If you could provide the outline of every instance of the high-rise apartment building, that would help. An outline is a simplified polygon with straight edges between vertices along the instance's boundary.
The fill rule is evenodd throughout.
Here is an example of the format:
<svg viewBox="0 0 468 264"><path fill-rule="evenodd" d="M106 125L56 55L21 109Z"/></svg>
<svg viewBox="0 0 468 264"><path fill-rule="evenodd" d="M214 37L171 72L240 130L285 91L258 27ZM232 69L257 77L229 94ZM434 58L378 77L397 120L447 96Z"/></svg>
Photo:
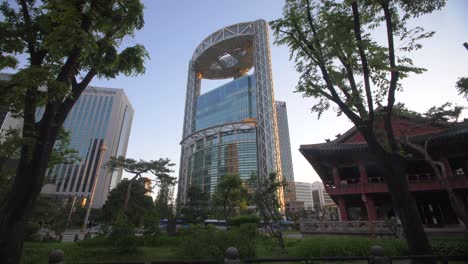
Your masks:
<svg viewBox="0 0 468 264"><path fill-rule="evenodd" d="M219 181L227 174L238 174L244 180L248 180L253 173L257 174L260 181L272 173L277 173L277 178L282 179L281 156L272 78L268 26L264 20L235 24L216 31L203 40L196 49L189 63L185 109L178 192L178 205L186 204L186 191L192 186L213 194ZM201 95L201 79L227 79L233 77L232 81ZM279 194L283 202L282 189ZM246 75L253 68L253 74Z"/></svg>
<svg viewBox="0 0 468 264"><path fill-rule="evenodd" d="M313 183L303 182L294 182L296 195L296 200L304 202L304 209L309 210L317 210L321 209L325 206L336 206L333 201L325 190L323 183L318 181Z"/></svg>
<svg viewBox="0 0 468 264"><path fill-rule="evenodd" d="M123 170L109 171L104 166L111 157L125 156L134 112L133 108L122 89L88 87L82 94L70 112L64 124L64 128L71 133L71 142L70 147L77 150L80 160L70 164L59 164L46 172L50 182L54 184L55 190L48 189L48 194L70 197L76 197L82 200L88 200L95 183L96 187L93 203L94 209L102 206L106 200L110 190L120 182ZM38 119L43 115L44 109L40 108L35 115Z"/></svg>
<svg viewBox="0 0 468 264"><path fill-rule="evenodd" d="M283 178L287 181L294 181L294 176L292 160L290 139L287 112L286 102L280 101L276 101L275 105L276 107L279 140L281 156L281 163Z"/></svg>

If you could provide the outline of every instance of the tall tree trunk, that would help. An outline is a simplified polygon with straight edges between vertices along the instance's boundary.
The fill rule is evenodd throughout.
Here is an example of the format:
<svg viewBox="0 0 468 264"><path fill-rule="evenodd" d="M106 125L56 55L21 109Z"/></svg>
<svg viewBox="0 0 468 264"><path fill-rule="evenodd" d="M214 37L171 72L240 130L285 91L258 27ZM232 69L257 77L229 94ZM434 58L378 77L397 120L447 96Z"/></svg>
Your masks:
<svg viewBox="0 0 468 264"><path fill-rule="evenodd" d="M375 155L375 160L387 184L392 200L393 207L400 220L408 246L410 253L414 255L428 255L432 254L432 248L424 230L423 224L419 215L416 203L409 190L409 185L406 176L406 171L408 164L407 160L402 157L398 154L391 154L381 147L376 141L368 140L368 144L370 152Z"/></svg>
<svg viewBox="0 0 468 264"><path fill-rule="evenodd" d="M52 127L40 134L35 142L30 145L24 145L21 150L21 154L16 175L11 189L5 202L0 209L0 263L11 264L15 264L19 263L21 257L26 225L32 211L35 202L40 193L44 177L48 163L58 131L58 127Z"/></svg>
<svg viewBox="0 0 468 264"><path fill-rule="evenodd" d="M133 180L132 178L129 182L128 186L127 187L124 203L123 208L123 212L126 212L128 208L129 199L130 199L132 184Z"/></svg>
<svg viewBox="0 0 468 264"><path fill-rule="evenodd" d="M462 200L461 201L457 198L448 180L448 175L447 170L443 162L435 161L430 155L427 149L427 147L429 140L426 140L424 147L417 145L406 140L405 144L414 150L424 157L425 161L430 165L434 173L441 184L446 191L447 192L450 204L456 215L462 222L464 226L466 232L468 232L468 214Z"/></svg>

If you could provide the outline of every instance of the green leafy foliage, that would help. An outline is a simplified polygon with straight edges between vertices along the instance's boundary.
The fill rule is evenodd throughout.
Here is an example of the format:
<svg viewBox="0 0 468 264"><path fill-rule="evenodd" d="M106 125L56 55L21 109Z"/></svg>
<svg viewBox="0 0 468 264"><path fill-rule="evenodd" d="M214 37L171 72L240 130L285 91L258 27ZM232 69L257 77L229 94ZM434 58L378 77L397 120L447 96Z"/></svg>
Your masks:
<svg viewBox="0 0 468 264"><path fill-rule="evenodd" d="M54 197L44 196L40 196L36 203L30 219L29 225L33 224L37 224L54 232L56 239L65 231L67 218L71 208L63 206L60 200L58 200Z"/></svg>
<svg viewBox="0 0 468 264"><path fill-rule="evenodd" d="M461 237L463 238L453 238L447 237L445 238L433 238L432 241L432 245L434 250L434 254L437 255L464 255L468 254L468 239Z"/></svg>
<svg viewBox="0 0 468 264"><path fill-rule="evenodd" d="M458 89L459 94L463 96L468 99L468 77L461 77L463 78L459 78L456 84L456 88Z"/></svg>
<svg viewBox="0 0 468 264"><path fill-rule="evenodd" d="M155 244L153 241L158 239L162 234L162 230L161 230L159 225L160 225L159 219L155 211L151 212L152 211L145 213L144 222L144 227L143 234L144 244L147 245L151 245Z"/></svg>
<svg viewBox="0 0 468 264"><path fill-rule="evenodd" d="M410 1L388 1L388 8L392 21L391 33L397 41L397 49L390 52L398 51L395 60L395 68L389 65L388 47L373 39L374 33L387 24L384 9L384 2L373 1L369 2L358 1L356 7L359 13L359 24L356 24L356 13L353 13L352 5L355 1L335 1L287 0L283 10L284 17L270 22L276 38L275 43L288 46L291 52L290 56L295 62L297 71L301 74L296 90L305 96L316 98L317 102L312 108L312 112L317 112L319 117L322 113L330 108L332 102L337 104L339 115L346 108L345 114L349 116L349 109L363 119L367 118L369 111L364 105L371 103L379 105L392 96L393 90L402 88L398 83L392 84L391 72L398 71L398 81L412 73L421 74L425 69L414 66L412 59L406 55L421 48L421 40L431 37L435 33L426 31L421 27L408 28L407 20L440 9L445 5L445 0L431 1L418 1L414 3ZM356 27L360 28L359 39L355 31Z"/></svg>
<svg viewBox="0 0 468 264"><path fill-rule="evenodd" d="M31 143L28 140L23 138L19 129L9 129L1 132L0 135L0 203L5 198L10 189L10 186L16 172L17 163L22 145ZM67 164L79 160L76 149L70 148L70 133L62 129L59 132L56 143L49 159L49 168L51 168L55 165L65 163ZM48 175L46 182L54 177L53 175Z"/></svg>
<svg viewBox="0 0 468 264"><path fill-rule="evenodd" d="M194 257L186 254L185 246L194 246L203 251L206 247L199 246L196 237L190 238L193 244L185 243L186 235L171 237L163 235L157 244L142 247L140 242L137 252L131 253L123 253L114 249L110 240L104 236L100 236L76 243L26 243L24 248L22 262L24 264L47 264L48 255L51 250L58 248L64 250L67 262L74 263L98 263L102 262L143 261L150 262L156 260L169 260L194 259ZM345 256L368 256L370 245L383 245L386 254L392 256L407 255L408 251L404 241L390 238L374 239L359 237L314 237L302 239L290 239L286 241L286 250L281 252L275 240L265 236L255 235L255 242L256 256L246 256L243 252L247 250L240 247L241 258L261 257L280 257L284 256L295 257ZM441 237L431 238L435 254L448 255L466 255L467 241L463 236ZM220 259L224 256L220 246L219 250L215 247L211 253L212 258ZM212 240L224 246L224 241ZM205 259L209 257L199 254L200 258ZM203 237L203 244L209 238ZM328 255L336 252L337 255ZM196 234L201 234L198 230ZM242 241L247 241L245 237Z"/></svg>
<svg viewBox="0 0 468 264"><path fill-rule="evenodd" d="M219 230L212 226L202 227L204 226L193 226L187 230L184 230L181 235L181 254L188 257L198 259L222 259L227 248L233 246L238 248L241 258L254 257L256 250L256 243L257 236L255 224L245 224L238 227L234 227L226 231Z"/></svg>
<svg viewBox="0 0 468 264"><path fill-rule="evenodd" d="M132 186L127 209L124 213L132 225L136 226L140 226L143 222L145 214L155 211L155 207L151 197L146 195L147 191L145 187L145 179L139 179ZM130 180L124 179L111 191L108 198L102 208L102 220L107 223L111 223L123 209L125 198Z"/></svg>
<svg viewBox="0 0 468 264"><path fill-rule="evenodd" d="M283 217L280 211L282 205L279 197L285 185L287 184L285 180L279 180L276 173L271 173L268 178L262 179L258 179L256 175L252 175L250 181L253 182L257 182L257 186L253 198L254 204L256 204L261 217L264 222L264 226L269 234L276 238L280 247L283 249L285 247L284 242L281 224Z"/></svg>
<svg viewBox="0 0 468 264"><path fill-rule="evenodd" d="M155 204L157 213L160 219L169 219L172 214L172 210L174 203L173 199L174 191L174 187L176 183L176 178L168 176L159 177L158 185L159 188L157 196L155 200Z"/></svg>
<svg viewBox="0 0 468 264"><path fill-rule="evenodd" d="M181 211L181 215L186 221L190 223L197 224L203 221L203 219L207 219L209 202L210 198L207 192L204 192L199 188L195 186L190 186L187 191L187 203L183 205Z"/></svg>
<svg viewBox="0 0 468 264"><path fill-rule="evenodd" d="M109 234L109 240L112 241L112 246L117 250L124 253L131 253L137 251L137 240L135 236L135 228L129 218L124 213L120 211L116 216L112 224L112 228Z"/></svg>
<svg viewBox="0 0 468 264"><path fill-rule="evenodd" d="M260 223L260 218L256 215L241 215L231 218L231 220L229 224L232 226L240 226L244 224L256 224L256 225Z"/></svg>
<svg viewBox="0 0 468 264"><path fill-rule="evenodd" d="M228 174L223 176L217 186L217 189L214 195L215 204L222 206L223 208L225 220L229 223L232 215L234 207L239 206L243 200L247 199L247 191L242 182L239 175L235 174Z"/></svg>
<svg viewBox="0 0 468 264"><path fill-rule="evenodd" d="M39 223L35 222L28 222L25 232L26 234L26 238L24 238L28 241L35 241L36 239L36 235L41 227L41 226Z"/></svg>
<svg viewBox="0 0 468 264"><path fill-rule="evenodd" d="M401 0L389 1L358 1L348 0L344 1L324 0L287 0L283 10L283 17L270 23L275 35L275 43L289 46L291 60L294 60L296 70L300 75L296 90L304 96L314 98L315 105L311 108L319 117L333 105L338 115L344 114L354 125L364 138L377 165L388 185L395 211L400 217L409 247L413 254L431 254L431 248L418 215L416 204L408 189L404 183L407 180L401 177L408 162L395 135L392 122L397 92L403 89L401 81L412 74L422 74L426 69L414 65L410 55L422 47L422 41L433 36L434 32L426 31L420 26L412 27L413 23L408 23L410 19L441 9L445 4L446 0L405 1ZM378 33L385 32L385 41L378 41ZM417 224L412 224L407 219L413 219Z"/></svg>
<svg viewBox="0 0 468 264"><path fill-rule="evenodd" d="M23 143L20 150L19 166L12 187L0 209L1 234L0 241L2 245L7 245L0 250L3 258L18 262L22 241L23 218L27 218L38 195L42 184L53 147L59 135L59 131L73 106L94 77L113 78L120 74L131 75L141 74L145 72L144 61L149 57L144 47L138 44L132 47L121 47L127 37L132 37L135 31L140 29L144 26L143 5L139 0L78 1L39 1L19 0L17 1L2 1L0 8L1 17L0 26L0 70L10 68L17 69L10 81L0 83L0 105L7 106L12 113L23 118L22 137ZM37 107L44 107L44 114L39 120L35 114ZM22 57L27 59L20 66L18 60Z"/></svg>
<svg viewBox="0 0 468 264"><path fill-rule="evenodd" d="M306 238L299 242L296 242L291 254L300 257L336 256L369 256L370 252L369 251L370 247L374 245L379 245L383 247L385 251L385 255L394 256L404 255L408 253L406 244L403 240L389 239L375 239L356 237L319 237L315 238Z"/></svg>
<svg viewBox="0 0 468 264"><path fill-rule="evenodd" d="M170 177L169 177L168 173L174 172L169 168L175 165L168 159L162 159L146 161L140 159L139 161L121 156L119 157L112 157L107 164L109 170L113 171L120 168L131 174L135 175L135 179L140 177L146 173L150 173L157 177L158 180L163 180L169 183L173 183L175 179Z"/></svg>

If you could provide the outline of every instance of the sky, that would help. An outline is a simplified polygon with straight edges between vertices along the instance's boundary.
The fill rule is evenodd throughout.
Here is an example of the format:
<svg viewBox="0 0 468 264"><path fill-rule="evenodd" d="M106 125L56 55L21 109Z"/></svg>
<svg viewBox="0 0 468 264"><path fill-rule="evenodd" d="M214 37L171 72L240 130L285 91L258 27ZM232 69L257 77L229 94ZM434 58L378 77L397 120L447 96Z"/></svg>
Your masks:
<svg viewBox="0 0 468 264"><path fill-rule="evenodd" d="M123 88L135 110L127 154L129 158L150 160L167 157L175 163L173 176L178 176L184 109L188 64L194 50L204 38L219 29L232 24L260 19L269 21L282 17L283 0L145 0L145 27L136 33L133 39L126 39L123 45L143 44L151 56L146 63L146 72L143 76L130 77L120 76L113 80L95 79L90 85L104 87ZM402 82L404 91L397 93L397 100L406 104L410 109L423 112L433 105L438 105L450 101L466 107L468 102L456 93L455 82L459 77L468 76L468 52L461 44L468 41L468 31L466 13L468 9L468 0L451 0L443 10L418 19L417 23L427 29L436 31L435 37L423 42L425 48L410 55L416 65L429 69L424 74L412 76ZM311 182L320 180L316 173L298 150L301 144L323 143L327 139L333 139L338 132L342 134L352 126L346 117L337 117L335 112L329 111L319 119L310 110L314 103L313 99L303 97L294 91L298 76L293 63L289 59L289 49L285 46L277 46L272 43L274 39L270 32L273 79L276 100L286 101L287 105L294 174L296 181ZM219 82L202 80L202 92L219 85Z"/></svg>

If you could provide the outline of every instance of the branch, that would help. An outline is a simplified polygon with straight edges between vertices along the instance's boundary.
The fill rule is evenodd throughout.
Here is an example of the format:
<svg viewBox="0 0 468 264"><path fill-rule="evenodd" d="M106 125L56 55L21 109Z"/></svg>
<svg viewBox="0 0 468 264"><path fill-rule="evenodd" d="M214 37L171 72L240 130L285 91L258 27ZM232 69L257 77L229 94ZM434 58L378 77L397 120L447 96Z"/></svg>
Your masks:
<svg viewBox="0 0 468 264"><path fill-rule="evenodd" d="M299 40L302 40L311 51L318 54L317 63L322 73L322 75L326 83L327 88L331 94L331 98L326 97L336 103L340 108L356 126L360 126L362 124L362 120L342 101L337 92L329 75L328 71L325 66L325 62L323 59L323 55L321 52L320 47L321 47L313 21L311 17L310 1L307 0L307 15L310 26L312 31L314 35L314 40L319 50L317 50L309 43L308 43L307 39L300 29L296 23L292 23L299 35Z"/></svg>
<svg viewBox="0 0 468 264"><path fill-rule="evenodd" d="M364 108L359 91L358 91L354 76L354 73L351 66L347 61L347 59L345 55L340 51L337 52L341 54L337 56L339 57L338 58L344 67L346 71L347 76L352 92L352 98L353 100L357 99L356 103L356 107L362 119L363 118L367 117L367 114Z"/></svg>
<svg viewBox="0 0 468 264"><path fill-rule="evenodd" d="M386 23L387 31L388 47L390 68L391 74L390 85L388 93L387 102L387 106L385 116L385 128L387 131L387 137L391 148L393 153L398 152L398 147L395 138L391 118L392 120L392 116L393 108L395 101L395 94L397 87L397 81L399 76L399 72L397 70L395 62L395 56L393 34L393 24L388 0L381 3L381 5L384 12Z"/></svg>
<svg viewBox="0 0 468 264"><path fill-rule="evenodd" d="M31 64L34 65L38 65L36 59L35 39L32 27L30 13L29 15L29 11L26 0L22 0L20 1L21 9L27 33L26 39L27 37L28 48L31 58Z"/></svg>
<svg viewBox="0 0 468 264"><path fill-rule="evenodd" d="M355 36L357 41L357 45L360 57L362 63L362 67L364 79L364 83L367 101L369 112L369 128L372 133L372 129L373 131L374 114L373 101L372 94L370 86L370 75L369 68L366 55L364 50L361 29L360 18L357 1L354 1L352 4L354 27Z"/></svg>
<svg viewBox="0 0 468 264"><path fill-rule="evenodd" d="M64 122L69 112L78 99L82 93L86 88L97 73L95 68L92 68L86 75L80 83L77 83L76 80L72 81L72 90L70 96L69 96L62 102L58 111L58 114L56 118L57 123L61 123L60 124Z"/></svg>
<svg viewBox="0 0 468 264"><path fill-rule="evenodd" d="M318 64L318 62L314 56L312 54L313 51L309 50L309 48L301 43L301 41L296 38L293 33L292 33L288 31L284 31L279 29L278 31L282 33L287 34L295 43L297 45L305 52L314 63Z"/></svg>
<svg viewBox="0 0 468 264"><path fill-rule="evenodd" d="M68 82L67 79L71 78L72 71L75 69L77 64L79 64L79 58L81 55L82 48L80 47L74 47L74 48L71 53L68 57L65 63L62 67L57 77L57 81L66 82ZM91 25L91 19L89 15L90 12L93 7L93 1L91 1L90 10L86 13L82 13L80 28L86 33L89 33ZM85 3L81 3L82 6Z"/></svg>

